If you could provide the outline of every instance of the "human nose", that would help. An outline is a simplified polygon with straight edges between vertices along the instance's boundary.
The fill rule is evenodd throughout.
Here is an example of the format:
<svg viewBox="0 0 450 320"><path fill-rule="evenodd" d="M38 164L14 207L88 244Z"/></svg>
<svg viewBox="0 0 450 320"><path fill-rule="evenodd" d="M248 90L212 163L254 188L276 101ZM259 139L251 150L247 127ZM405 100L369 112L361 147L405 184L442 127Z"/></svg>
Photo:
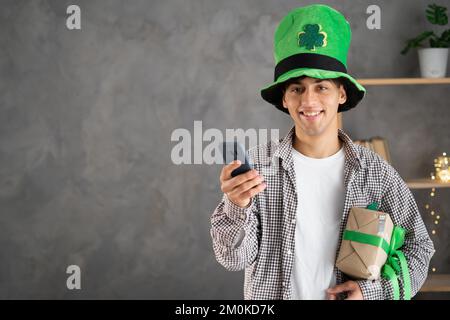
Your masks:
<svg viewBox="0 0 450 320"><path fill-rule="evenodd" d="M314 105L317 99L315 92L310 88L305 88L303 93L301 97L301 102L302 106L307 106Z"/></svg>

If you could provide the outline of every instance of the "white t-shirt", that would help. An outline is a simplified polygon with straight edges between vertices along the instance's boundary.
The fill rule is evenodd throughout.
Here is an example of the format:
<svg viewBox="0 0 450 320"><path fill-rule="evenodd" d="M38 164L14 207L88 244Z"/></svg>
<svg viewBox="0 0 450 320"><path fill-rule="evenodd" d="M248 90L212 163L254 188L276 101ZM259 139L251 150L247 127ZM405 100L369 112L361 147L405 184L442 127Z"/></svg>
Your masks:
<svg viewBox="0 0 450 320"><path fill-rule="evenodd" d="M336 285L336 276L334 270L334 265L339 235L339 229L345 194L344 177L344 170L345 154L343 146L338 152L328 158L316 159L305 156L293 148L292 153L295 171L298 202L296 217L295 244L295 256L293 270L291 279L292 299L313 299L318 300L327 298L325 290Z"/></svg>

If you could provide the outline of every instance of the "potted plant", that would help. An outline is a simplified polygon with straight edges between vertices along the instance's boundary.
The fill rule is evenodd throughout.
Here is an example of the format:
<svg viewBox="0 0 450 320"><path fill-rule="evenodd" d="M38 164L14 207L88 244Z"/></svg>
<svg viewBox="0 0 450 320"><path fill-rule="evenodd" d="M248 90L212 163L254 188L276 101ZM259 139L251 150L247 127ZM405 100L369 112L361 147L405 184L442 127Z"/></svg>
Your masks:
<svg viewBox="0 0 450 320"><path fill-rule="evenodd" d="M426 31L414 38L408 40L405 48L400 52L405 55L411 48L418 48L419 63L422 77L430 78L445 77L446 73L449 45L450 47L450 29L446 29L439 37L432 31ZM426 16L429 22L435 25L443 26L448 24L448 17L446 11L448 8L434 4L429 4L426 10ZM422 43L429 38L429 48L425 48Z"/></svg>

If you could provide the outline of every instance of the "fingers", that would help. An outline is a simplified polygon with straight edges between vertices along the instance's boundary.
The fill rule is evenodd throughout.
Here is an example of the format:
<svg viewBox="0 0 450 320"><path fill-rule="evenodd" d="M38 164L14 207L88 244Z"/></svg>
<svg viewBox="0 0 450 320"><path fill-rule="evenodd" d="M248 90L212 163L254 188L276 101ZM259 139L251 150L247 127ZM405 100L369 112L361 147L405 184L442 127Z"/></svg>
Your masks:
<svg viewBox="0 0 450 320"><path fill-rule="evenodd" d="M338 294L345 292L347 293L347 298L344 300L363 300L364 298L358 283L354 281L348 281L344 283L339 285L338 285L333 288L327 289L327 291L326 291L328 295L330 300L336 300Z"/></svg>
<svg viewBox="0 0 450 320"><path fill-rule="evenodd" d="M358 297L360 296L355 292L357 291L350 291L345 300L362 300L362 297Z"/></svg>
<svg viewBox="0 0 450 320"><path fill-rule="evenodd" d="M238 200L248 199L254 196L265 189L266 187L266 183L262 182L262 178L258 177L246 183L245 183L238 187L228 194L230 197L240 199Z"/></svg>
<svg viewBox="0 0 450 320"><path fill-rule="evenodd" d="M328 294L328 300L337 300L337 295L335 294Z"/></svg>
<svg viewBox="0 0 450 320"><path fill-rule="evenodd" d="M333 288L327 289L327 293L332 294L338 294L343 292L350 291L354 290L355 288L352 282L353 281L347 281L347 282L337 285Z"/></svg>
<svg viewBox="0 0 450 320"><path fill-rule="evenodd" d="M257 175L257 176L240 184L231 190L230 193L232 195L237 195L249 190L263 182L264 180L262 176Z"/></svg>
<svg viewBox="0 0 450 320"><path fill-rule="evenodd" d="M237 168L241 165L241 162L239 160L235 160L229 164L224 166L221 172L220 177L220 181L222 182L226 180L230 179L232 171Z"/></svg>
<svg viewBox="0 0 450 320"><path fill-rule="evenodd" d="M255 178L259 176L257 171L253 169L245 173L231 178L228 176L225 177L225 180L220 181L222 182L221 188L224 193L229 193L233 191L234 189L242 184L247 181Z"/></svg>
<svg viewBox="0 0 450 320"><path fill-rule="evenodd" d="M364 297L360 287L358 283L356 282L354 282L354 289L351 291L349 293L346 300L364 300Z"/></svg>

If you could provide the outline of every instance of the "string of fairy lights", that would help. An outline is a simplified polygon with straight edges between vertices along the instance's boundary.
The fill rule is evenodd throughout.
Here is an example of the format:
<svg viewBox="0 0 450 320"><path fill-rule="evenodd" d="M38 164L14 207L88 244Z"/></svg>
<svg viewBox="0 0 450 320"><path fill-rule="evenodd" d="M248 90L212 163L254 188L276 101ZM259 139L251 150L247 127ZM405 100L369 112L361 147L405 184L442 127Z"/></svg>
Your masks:
<svg viewBox="0 0 450 320"><path fill-rule="evenodd" d="M430 199L429 203L425 204L425 210L426 208L434 221L433 227L431 231L432 235L433 236L437 236L437 225L439 224L440 216L436 211L436 210L433 205L433 200L436 196L436 192L435 188L432 188L430 194ZM432 272L436 272L436 268L432 266L431 270Z"/></svg>
<svg viewBox="0 0 450 320"><path fill-rule="evenodd" d="M430 172L431 180L435 181L439 181L447 183L450 182L450 173L448 164L449 160L445 152L442 155L435 159L434 158L434 162L435 172ZM436 188L432 187L430 194L430 199L429 203L425 204L425 208L431 216L433 220L433 227L431 231L432 236L436 236L439 222L441 217L440 216L436 209L433 205L433 201L437 195ZM431 267L432 272L436 272L436 267Z"/></svg>

